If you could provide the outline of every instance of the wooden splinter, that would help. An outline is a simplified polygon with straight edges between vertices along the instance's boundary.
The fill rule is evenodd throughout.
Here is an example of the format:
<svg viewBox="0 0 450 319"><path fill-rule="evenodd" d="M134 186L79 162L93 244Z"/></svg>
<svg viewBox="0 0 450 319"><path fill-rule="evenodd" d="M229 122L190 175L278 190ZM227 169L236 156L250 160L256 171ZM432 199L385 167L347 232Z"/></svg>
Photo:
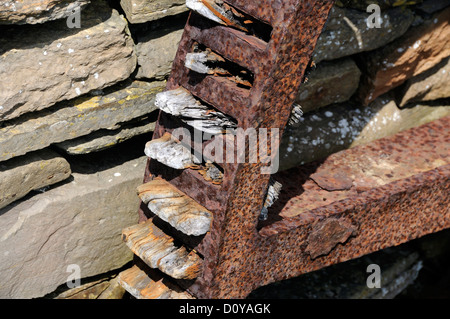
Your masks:
<svg viewBox="0 0 450 319"><path fill-rule="evenodd" d="M268 208L271 207L278 198L281 191L282 185L282 184L276 181L272 178L270 178L269 185L265 200L262 211L261 212L259 218L261 220L266 220L268 217Z"/></svg>
<svg viewBox="0 0 450 319"><path fill-rule="evenodd" d="M243 23L237 18L244 18L244 16L228 5L220 0L186 0L186 6L190 9L211 20L223 25L231 26L236 28L242 31L249 32L245 25L246 24L251 24L251 20L247 20Z"/></svg>
<svg viewBox="0 0 450 319"><path fill-rule="evenodd" d="M201 131L214 135L224 133L230 128L235 128L238 126L229 117L221 112L214 110L195 99L190 92L181 87L174 90L170 90L163 92L157 94L155 104L158 107L164 112L178 117L187 124Z"/></svg>
<svg viewBox="0 0 450 319"><path fill-rule="evenodd" d="M193 168L198 166L195 164L199 162L191 152L188 148L183 145L170 134L171 133L166 132L161 138L155 139L150 141L146 143L145 147L144 152L148 157L153 159L163 164L176 169L180 169Z"/></svg>
<svg viewBox="0 0 450 319"><path fill-rule="evenodd" d="M296 103L295 102L292 110L291 115L287 124L289 126L299 123L301 118L303 115L303 111L301 105L300 105Z"/></svg>
<svg viewBox="0 0 450 319"><path fill-rule="evenodd" d="M200 52L187 53L185 60L185 66L189 69L198 73L205 74L211 74L215 75L219 74L226 75L230 73L221 68L213 66L219 62L225 63L225 59L211 51L209 48L205 50Z"/></svg>
<svg viewBox="0 0 450 319"><path fill-rule="evenodd" d="M154 213L163 220L167 222L176 229L188 235L198 236L204 234L209 231L211 222L213 218L212 213L194 200L178 190L168 182L160 178L156 178L151 181L138 187L137 191L140 198L148 207Z"/></svg>
<svg viewBox="0 0 450 319"><path fill-rule="evenodd" d="M122 239L133 252L135 254L151 268L157 268L166 274L176 279L195 279L201 272L202 259L193 251L189 252L183 247L176 247L173 242L173 238L167 235L152 222L152 219L148 219L146 222L125 228L122 232Z"/></svg>

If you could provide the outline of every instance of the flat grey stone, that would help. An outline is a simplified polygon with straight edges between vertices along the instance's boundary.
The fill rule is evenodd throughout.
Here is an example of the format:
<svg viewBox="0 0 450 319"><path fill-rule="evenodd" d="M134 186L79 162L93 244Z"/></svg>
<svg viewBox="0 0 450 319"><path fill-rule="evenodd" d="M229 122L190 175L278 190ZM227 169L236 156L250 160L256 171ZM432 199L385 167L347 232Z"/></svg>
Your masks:
<svg viewBox="0 0 450 319"><path fill-rule="evenodd" d="M152 116L151 118L147 118L141 121L123 124L118 129L109 131L110 130L102 130L94 132L88 135L56 144L55 146L64 151L68 154L73 155L87 154L93 152L97 152L111 147L117 144L128 140L136 136L152 132L155 127L156 116ZM151 139L151 135L149 135L149 140ZM156 114L158 111L154 111Z"/></svg>
<svg viewBox="0 0 450 319"><path fill-rule="evenodd" d="M0 208L4 207L28 194L30 191L38 189L57 183L66 179L70 176L71 172L69 163L55 152L48 150L34 152L5 162L0 163Z"/></svg>
<svg viewBox="0 0 450 319"><path fill-rule="evenodd" d="M183 32L183 28L172 27L149 32L148 35L139 38L139 42L136 46L136 53L138 57L138 71L135 78L142 79L163 79L167 77L171 70L173 61L175 57L178 48L178 44L181 38Z"/></svg>
<svg viewBox="0 0 450 319"><path fill-rule="evenodd" d="M160 19L166 16L169 16L184 12L188 10L185 4L185 0L121 0L120 3L122 7L126 14L128 21L133 24L146 22L155 20Z"/></svg>
<svg viewBox="0 0 450 319"><path fill-rule="evenodd" d="M31 114L27 114L20 118L9 122L5 126L0 128L0 162L16 156L22 155L28 152L44 148L51 144L61 142L85 135L100 129L116 129L120 127L118 123L125 122L148 114L157 109L154 104L155 95L164 89L166 82L145 82L136 81L124 83L109 90L105 90L105 94L94 96L86 96L67 102L61 102L58 107Z"/></svg>
<svg viewBox="0 0 450 319"><path fill-rule="evenodd" d="M318 40L313 56L314 61L318 63L323 60L332 60L362 52L373 50L383 46L404 34L412 23L414 19L414 15L411 10L400 8L389 9L382 11L382 19L381 28L368 28L366 19L370 16L366 12L334 6L331 11L325 27Z"/></svg>
<svg viewBox="0 0 450 319"><path fill-rule="evenodd" d="M0 24L36 24L68 17L71 15L74 10L80 10L90 3L90 0L78 0L74 1L62 0L22 0L18 1L10 0L0 0Z"/></svg>
<svg viewBox="0 0 450 319"><path fill-rule="evenodd" d="M73 173L73 180L65 184L35 196L12 207L0 209L0 257L0 298L31 298L43 296L53 291L60 285L73 281L74 270L78 266L80 278L84 278L104 273L121 267L132 259L132 252L122 243L121 230L137 223L139 200L136 194L136 188L142 181L146 160L145 156L110 167L95 168L95 173L89 174ZM92 166L96 163L85 164Z"/></svg>
<svg viewBox="0 0 450 319"><path fill-rule="evenodd" d="M309 74L307 82L301 85L296 102L300 104L304 113L314 110L327 105L346 101L354 94L358 87L361 73L356 64L351 58L345 58L334 61L323 61Z"/></svg>
<svg viewBox="0 0 450 319"><path fill-rule="evenodd" d="M59 101L67 100L78 97L91 91L105 88L128 78L135 69L137 60L134 50L134 43L129 33L127 22L117 11L113 10L103 1L96 1L80 13L81 28L68 28L65 21L55 21L40 25L16 27L5 27L0 40L0 105L0 121L8 120L29 112L35 111L50 107Z"/></svg>
<svg viewBox="0 0 450 319"><path fill-rule="evenodd" d="M425 0L422 4L418 5L418 9L428 14L432 14L443 9L448 6L450 6L450 0Z"/></svg>
<svg viewBox="0 0 450 319"><path fill-rule="evenodd" d="M400 91L399 105L403 106L410 103L421 101L429 101L446 98L450 98L450 58L447 58L433 68L426 71L407 81Z"/></svg>

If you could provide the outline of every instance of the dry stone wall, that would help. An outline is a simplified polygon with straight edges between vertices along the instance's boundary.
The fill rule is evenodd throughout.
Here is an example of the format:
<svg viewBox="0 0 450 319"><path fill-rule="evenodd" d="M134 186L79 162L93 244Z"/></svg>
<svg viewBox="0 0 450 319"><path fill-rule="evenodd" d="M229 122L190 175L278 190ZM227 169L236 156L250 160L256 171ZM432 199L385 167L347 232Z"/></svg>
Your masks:
<svg viewBox="0 0 450 319"><path fill-rule="evenodd" d="M33 298L47 295L66 282L69 276L68 265L79 265L81 277L91 277L119 268L131 260L131 254L120 241L120 230L137 222L138 201L135 189L142 182L145 164L144 145L151 137L158 111L154 103L155 95L164 89L188 13L183 0L21 0L0 0L0 164L0 298ZM372 0L368 1L337 1L317 45L314 55L315 65L299 90L296 102L302 106L304 114L299 123L289 128L283 138L280 153L281 170L319 159L343 149L360 145L439 118L450 115L450 68L450 1L409 1L398 7L398 1ZM367 6L370 2L381 5L380 28L368 25Z"/></svg>

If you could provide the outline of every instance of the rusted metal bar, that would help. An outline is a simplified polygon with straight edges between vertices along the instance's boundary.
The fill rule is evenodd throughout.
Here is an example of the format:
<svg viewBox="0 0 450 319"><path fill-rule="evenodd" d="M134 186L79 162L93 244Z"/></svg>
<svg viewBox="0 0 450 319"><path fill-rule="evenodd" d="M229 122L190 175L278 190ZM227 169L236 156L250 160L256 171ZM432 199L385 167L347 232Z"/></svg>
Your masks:
<svg viewBox="0 0 450 319"><path fill-rule="evenodd" d="M229 286L229 279L218 283L219 290L224 292L217 296L226 298L230 292L235 297L243 297L257 287L319 269L326 266L346 261L450 227L450 150L448 138L450 131L450 116L443 119L374 142L368 145L336 153L322 162L317 162L277 174L276 179L283 183L284 191L269 213L269 219L260 225L259 230L249 234L245 241L229 233L228 241L240 241L241 245L222 252L219 271L225 276L237 276L240 290ZM336 176L336 180L322 181L321 176ZM345 172L344 182L340 180L338 174L341 170ZM335 190L335 185L340 185L339 190Z"/></svg>
<svg viewBox="0 0 450 319"><path fill-rule="evenodd" d="M326 0L267 0L258 3L228 0L224 3L235 12L241 12L249 16L254 27L252 32L215 23L195 13L191 13L184 31L168 82L167 91L183 87L196 97L235 119L241 129L278 128L282 133L290 118L296 93L301 83L318 38L334 1ZM153 160L149 160L144 183L157 176L166 180L207 209L214 216L209 232L199 241L195 241L195 249L203 258L201 275L192 282L181 284L196 297L243 296L250 291L243 287L241 275L241 261L238 268L233 262L242 257L242 252L230 254L234 247L243 248L257 234L256 228L261 211L264 207L270 178L269 174L261 175L261 168L268 165L260 160L256 163L222 163L223 181L220 185L215 185L200 177L194 169L175 170ZM186 56L199 44L250 72L253 82L250 87L243 87L228 78L212 75L199 74L185 67ZM157 139L183 124L169 114L160 113L153 139ZM140 212L141 222L154 215L143 204ZM245 282L246 287L253 286ZM272 152L269 146L268 153Z"/></svg>

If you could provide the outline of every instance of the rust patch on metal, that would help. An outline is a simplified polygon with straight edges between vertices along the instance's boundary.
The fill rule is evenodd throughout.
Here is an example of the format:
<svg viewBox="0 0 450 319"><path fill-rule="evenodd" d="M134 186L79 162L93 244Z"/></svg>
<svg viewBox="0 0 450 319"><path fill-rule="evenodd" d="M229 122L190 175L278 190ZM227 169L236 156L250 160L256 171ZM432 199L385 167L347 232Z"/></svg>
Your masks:
<svg viewBox="0 0 450 319"><path fill-rule="evenodd" d="M347 173L341 171L332 173L321 171L322 172L311 174L310 178L318 184L322 188L328 191L345 190L350 189L353 185L353 179L346 174Z"/></svg>
<svg viewBox="0 0 450 319"><path fill-rule="evenodd" d="M313 229L307 239L308 244L305 250L305 252L309 254L312 259L314 259L320 256L327 255L339 244L344 244L348 240L350 236L355 236L357 228L349 222L342 219L333 219L327 219L318 223Z"/></svg>

